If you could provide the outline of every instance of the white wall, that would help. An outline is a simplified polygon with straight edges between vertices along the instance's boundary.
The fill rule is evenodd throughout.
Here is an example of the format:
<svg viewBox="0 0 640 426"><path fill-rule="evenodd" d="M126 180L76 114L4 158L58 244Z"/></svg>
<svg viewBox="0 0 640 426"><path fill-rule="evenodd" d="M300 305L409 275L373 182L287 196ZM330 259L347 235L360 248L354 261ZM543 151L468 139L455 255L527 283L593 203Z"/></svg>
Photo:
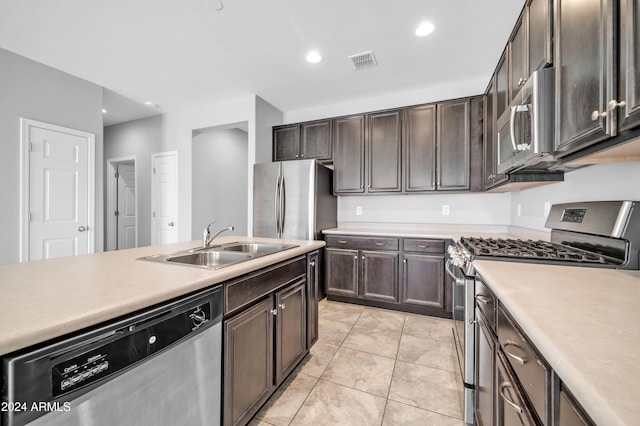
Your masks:
<svg viewBox="0 0 640 426"><path fill-rule="evenodd" d="M192 216L192 239L202 239L203 229L208 223L215 219L216 223L212 228L212 233L228 226L235 226L235 231L226 231L224 235L247 235L247 224L248 202L246 194L249 167L247 163L248 149L248 133L238 129L212 129L194 134L193 141L192 184L193 195Z"/></svg>
<svg viewBox="0 0 640 426"><path fill-rule="evenodd" d="M0 209L0 223L2 223L2 244L0 244L0 264L18 262L20 238L19 231L20 205L20 117L27 118L89 132L95 134L95 182L96 218L95 251L102 251L104 243L103 236L103 166L102 91L101 87L0 48L0 150L0 179L3 183L0 194L2 205Z"/></svg>
<svg viewBox="0 0 640 426"><path fill-rule="evenodd" d="M381 96L353 100L353 101L327 105L303 110L285 111L284 116L284 123L293 123L360 113L365 112L409 106L483 94L489 81L489 77L473 80L423 88L404 92L396 92Z"/></svg>
<svg viewBox="0 0 640 426"><path fill-rule="evenodd" d="M163 120L163 116L156 116L110 126L104 128L104 149L105 173L110 172L106 164L108 160L123 157L135 156L136 164L137 181L136 194L138 198L138 246L150 245L151 239L151 154L158 151L161 145ZM105 176L105 179L110 179L110 176ZM109 215L109 211L104 214Z"/></svg>
<svg viewBox="0 0 640 426"><path fill-rule="evenodd" d="M579 169L565 174L565 181L533 189L511 193L511 224L532 229L545 230L544 225L546 221L545 202L556 203L579 201L640 200L640 162L629 162L594 165ZM520 204L521 216L516 215Z"/></svg>
<svg viewBox="0 0 640 426"><path fill-rule="evenodd" d="M396 195L358 196L342 196L338 198L338 223L361 223L432 224L459 224L509 225L510 219L510 194L470 194ZM445 216L442 212L442 205L448 205L451 213ZM363 215L356 215L357 206L362 206Z"/></svg>

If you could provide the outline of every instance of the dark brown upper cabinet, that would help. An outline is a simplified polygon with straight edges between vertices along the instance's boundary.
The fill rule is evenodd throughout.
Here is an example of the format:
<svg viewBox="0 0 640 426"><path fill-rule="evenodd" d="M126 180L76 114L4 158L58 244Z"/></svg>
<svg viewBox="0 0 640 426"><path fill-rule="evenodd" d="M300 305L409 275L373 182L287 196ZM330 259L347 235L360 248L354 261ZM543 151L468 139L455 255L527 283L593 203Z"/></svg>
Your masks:
<svg viewBox="0 0 640 426"><path fill-rule="evenodd" d="M525 7L516 25L511 39L509 43L510 64L509 87L509 100L512 101L516 97L520 90L527 80L529 76L528 72L529 68L528 63L528 29L527 8Z"/></svg>
<svg viewBox="0 0 640 426"><path fill-rule="evenodd" d="M470 188L470 175L469 171L470 157L470 102L468 98L437 104L437 173L436 186L438 190L464 190Z"/></svg>
<svg viewBox="0 0 640 426"><path fill-rule="evenodd" d="M552 4L551 0L530 0L526 6L526 10L528 26L527 36L528 62L528 75L530 76L532 72L544 68L553 63L552 32L553 25L551 12L552 8Z"/></svg>
<svg viewBox="0 0 640 426"><path fill-rule="evenodd" d="M331 120L321 120L319 121L307 122L300 124L287 125L274 127L273 132L273 161L280 161L310 159L317 159L323 161L331 161L332 155Z"/></svg>
<svg viewBox="0 0 640 426"><path fill-rule="evenodd" d="M403 149L404 153L404 186L406 192L436 191L436 104L430 104L407 109L404 113Z"/></svg>
<svg viewBox="0 0 640 426"><path fill-rule="evenodd" d="M498 120L503 114L508 112L510 102L509 87L509 45L507 45L502 54L497 66L495 76L495 83L496 88L495 90L496 102L495 115Z"/></svg>
<svg viewBox="0 0 640 426"><path fill-rule="evenodd" d="M619 51L620 55L619 96L620 100L625 102L624 106L618 109L618 126L621 131L630 129L640 125L640 0L620 0L620 46Z"/></svg>
<svg viewBox="0 0 640 426"><path fill-rule="evenodd" d="M401 127L400 110L368 114L368 137L366 145L367 159L367 192L398 192L402 191L401 178Z"/></svg>
<svg viewBox="0 0 640 426"><path fill-rule="evenodd" d="M365 123L366 119L365 115L357 115L353 116L337 118L333 121L334 142L334 192L337 194L364 193L364 163L365 141Z"/></svg>
<svg viewBox="0 0 640 426"><path fill-rule="evenodd" d="M555 0L555 51L556 83L556 133L555 148L558 153L569 153L593 144L616 134L614 114L617 108L615 94L616 85L614 33L614 0ZM609 105L611 99L614 104L612 109Z"/></svg>
<svg viewBox="0 0 640 426"><path fill-rule="evenodd" d="M483 184L485 189L489 189L503 182L507 179L507 175L503 173L497 173L497 137L496 128L497 122L496 109L497 91L496 86L497 74L494 74L486 91L484 99L484 129L483 134L484 138L483 151L484 169L483 178L484 176Z"/></svg>

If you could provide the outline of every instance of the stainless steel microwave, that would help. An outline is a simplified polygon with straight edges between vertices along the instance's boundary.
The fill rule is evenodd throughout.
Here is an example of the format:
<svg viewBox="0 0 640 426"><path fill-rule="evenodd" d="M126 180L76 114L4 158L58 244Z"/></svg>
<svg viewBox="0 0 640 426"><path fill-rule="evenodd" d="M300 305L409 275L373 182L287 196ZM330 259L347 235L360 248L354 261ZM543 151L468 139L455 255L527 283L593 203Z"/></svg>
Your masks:
<svg viewBox="0 0 640 426"><path fill-rule="evenodd" d="M513 172L522 168L539 169L545 169L553 164L554 138L554 94L555 68L547 68L533 72L521 89L509 111L504 113L498 120L497 127L498 148L497 169L498 173Z"/></svg>

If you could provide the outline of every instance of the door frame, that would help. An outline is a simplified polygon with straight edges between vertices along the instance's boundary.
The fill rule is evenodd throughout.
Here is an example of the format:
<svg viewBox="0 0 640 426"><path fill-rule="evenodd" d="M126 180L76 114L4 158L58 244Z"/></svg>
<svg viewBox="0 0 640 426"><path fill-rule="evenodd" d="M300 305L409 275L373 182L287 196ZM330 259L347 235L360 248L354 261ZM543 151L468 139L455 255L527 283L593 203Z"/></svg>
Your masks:
<svg viewBox="0 0 640 426"><path fill-rule="evenodd" d="M122 163L129 163L133 162L134 166L134 180L136 189L135 196L135 203L136 215L135 224L136 228L135 233L135 246L139 247L139 208L138 185L139 181L138 176L138 169L136 156L127 156L123 157L113 158L107 160L107 170L106 217L105 221L106 225L106 251L116 250L116 235L118 231L115 218L114 212L116 208L116 194L117 190L116 181L114 177L117 166Z"/></svg>
<svg viewBox="0 0 640 426"><path fill-rule="evenodd" d="M88 200L88 220L87 224L88 253L95 253L95 168L95 134L31 119L20 117L20 221L20 253L19 262L29 261L30 243L30 144L30 127L38 127L53 131L68 133L87 139L88 145Z"/></svg>

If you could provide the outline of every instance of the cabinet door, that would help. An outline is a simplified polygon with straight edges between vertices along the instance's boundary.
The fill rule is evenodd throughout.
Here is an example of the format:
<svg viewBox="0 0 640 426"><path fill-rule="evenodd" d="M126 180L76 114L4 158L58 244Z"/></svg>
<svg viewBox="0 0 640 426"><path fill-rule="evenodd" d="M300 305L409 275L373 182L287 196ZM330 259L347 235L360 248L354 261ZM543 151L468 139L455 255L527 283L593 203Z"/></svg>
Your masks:
<svg viewBox="0 0 640 426"><path fill-rule="evenodd" d="M555 5L555 23L556 111L556 150L562 152L570 152L587 146L613 135L606 103L612 99L615 82L613 58L614 54L612 33L613 23L612 0L556 0Z"/></svg>
<svg viewBox="0 0 640 426"><path fill-rule="evenodd" d="M490 83L484 98L484 143L483 147L484 151L484 170L483 174L484 178L483 184L485 190L489 189L494 186L505 181L507 177L506 174L497 174L498 142L496 128L497 124L496 107L496 83L497 75L494 75Z"/></svg>
<svg viewBox="0 0 640 426"><path fill-rule="evenodd" d="M437 147L438 169L437 174L438 178L436 184L439 190L462 190L469 189L470 183L469 175L470 147L469 125L470 121L470 99L464 99L438 104L437 109Z"/></svg>
<svg viewBox="0 0 640 426"><path fill-rule="evenodd" d="M510 370L507 362L501 351L497 349L496 354L496 399L496 426L535 426L536 424L531 411L525 402L525 398L520 389L517 380Z"/></svg>
<svg viewBox="0 0 640 426"><path fill-rule="evenodd" d="M319 252L313 252L307 256L307 350L318 340L318 310L319 274L320 263L319 258Z"/></svg>
<svg viewBox="0 0 640 426"><path fill-rule="evenodd" d="M278 387L282 382L297 365L300 360L306 355L306 294L305 290L306 282L303 280L275 294L277 312L276 317L275 352L276 356L275 369L275 383Z"/></svg>
<svg viewBox="0 0 640 426"><path fill-rule="evenodd" d="M412 254L404 254L402 261L402 303L444 309L444 256L432 256Z"/></svg>
<svg viewBox="0 0 640 426"><path fill-rule="evenodd" d="M625 101L624 107L619 107L618 126L620 130L625 130L633 128L640 125L640 1L636 0L621 0L620 5L620 73L619 78L620 80L619 99Z"/></svg>
<svg viewBox="0 0 640 426"><path fill-rule="evenodd" d="M273 133L273 161L295 160L299 158L299 138L300 134L299 125L294 125L274 128Z"/></svg>
<svg viewBox="0 0 640 426"><path fill-rule="evenodd" d="M528 7L528 75L530 76L533 71L541 69L552 63L553 59L552 54L552 48L551 31L552 27L551 10L551 0L530 0Z"/></svg>
<svg viewBox="0 0 640 426"><path fill-rule="evenodd" d="M326 290L327 294L343 296L350 296L354 297L358 296L358 285L359 259L358 250L326 249L325 275L327 286Z"/></svg>
<svg viewBox="0 0 640 426"><path fill-rule="evenodd" d="M480 312L476 309L476 317L478 320L476 324L476 343L475 372L475 391L474 414L477 426L492 426L494 421L495 374L496 341L492 333L486 325Z"/></svg>
<svg viewBox="0 0 640 426"><path fill-rule="evenodd" d="M500 119L503 114L507 112L509 105L509 45L507 45L498 63L495 76L496 92L496 110L495 108L496 119Z"/></svg>
<svg viewBox="0 0 640 426"><path fill-rule="evenodd" d="M390 111L372 114L368 116L368 167L367 192L401 192L401 136L400 111Z"/></svg>
<svg viewBox="0 0 640 426"><path fill-rule="evenodd" d="M381 252L373 251L361 251L362 267L362 296L366 299L390 302L398 302L398 253Z"/></svg>
<svg viewBox="0 0 640 426"><path fill-rule="evenodd" d="M527 10L525 7L514 29L513 37L509 43L510 47L510 78L509 99L513 100L519 92L528 77L527 29Z"/></svg>
<svg viewBox="0 0 640 426"><path fill-rule="evenodd" d="M406 192L435 191L436 171L436 105L427 105L418 107L407 109L404 116L404 131L403 135L404 159L404 187Z"/></svg>
<svg viewBox="0 0 640 426"><path fill-rule="evenodd" d="M301 124L301 148L300 159L332 160L331 129L331 121L329 120L320 121Z"/></svg>
<svg viewBox="0 0 640 426"><path fill-rule="evenodd" d="M246 424L269 396L274 388L273 375L273 340L274 326L272 310L274 301L270 298L224 322L225 339L224 354L225 365L224 372L224 425Z"/></svg>
<svg viewBox="0 0 640 426"><path fill-rule="evenodd" d="M334 131L334 191L336 194L347 193L364 193L364 158L365 136L365 115L358 115L349 117L335 119L333 123Z"/></svg>

